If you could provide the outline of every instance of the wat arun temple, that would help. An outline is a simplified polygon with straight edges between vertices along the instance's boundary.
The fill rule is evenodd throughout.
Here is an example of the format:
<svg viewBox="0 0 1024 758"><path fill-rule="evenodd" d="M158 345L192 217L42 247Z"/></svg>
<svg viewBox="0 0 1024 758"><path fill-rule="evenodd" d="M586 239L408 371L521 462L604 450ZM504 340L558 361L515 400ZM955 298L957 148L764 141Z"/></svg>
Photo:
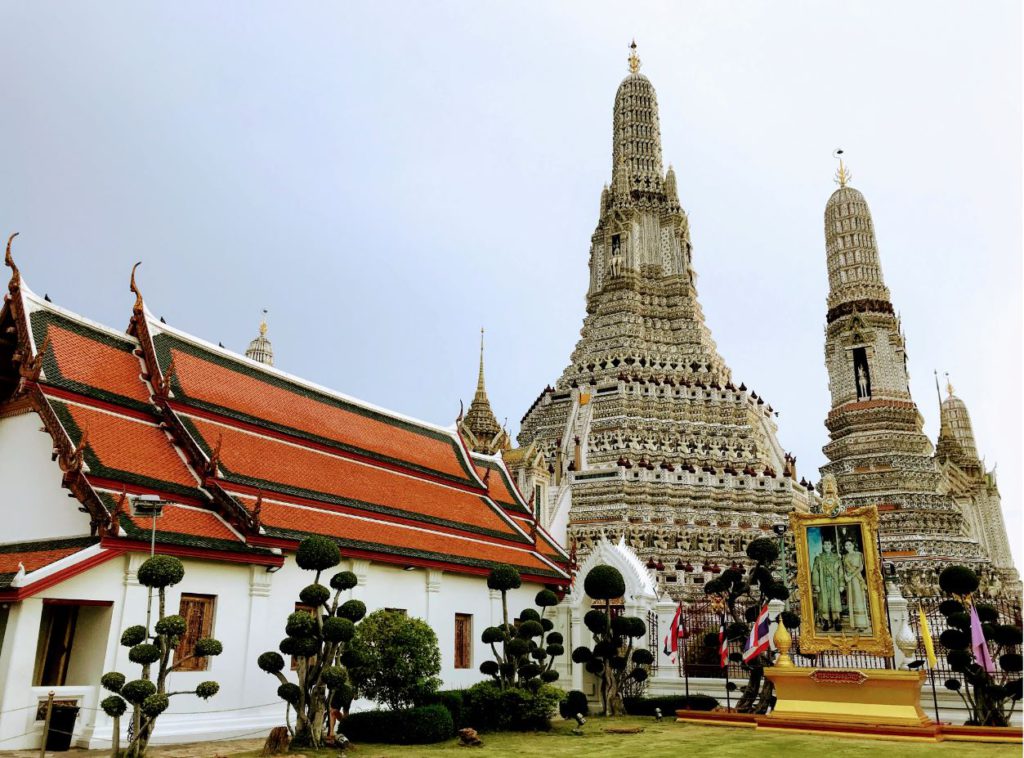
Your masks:
<svg viewBox="0 0 1024 758"><path fill-rule="evenodd" d="M656 92L641 68L634 44L627 74L614 98L611 182L601 191L599 217L590 242L589 281L581 336L558 380L544 388L523 417L516 447L495 419L484 389L483 358L474 401L459 423L463 436L478 454L502 456L541 523L582 561L601 539L630 546L657 579L658 591L673 598L699 598L704 584L728 566L744 562L747 543L785 528L790 511L820 511L822 486L797 475L796 459L779 443L775 409L732 372L716 346L698 300L689 218L678 200L676 174L663 163ZM923 432L923 420L909 390L904 337L883 277L869 207L840 163L839 186L825 207L825 250L829 273L824 351L833 403L824 422L830 435L821 479L836 484L843 507L879 506L883 560L896 568L905 594L916 599L938 594L937 574L949 563L972 564L982 579L981 593L990 597L1019 596L1020 582L1012 562L995 476L980 462L966 407L950 388L941 403L941 432L936 445Z"/></svg>

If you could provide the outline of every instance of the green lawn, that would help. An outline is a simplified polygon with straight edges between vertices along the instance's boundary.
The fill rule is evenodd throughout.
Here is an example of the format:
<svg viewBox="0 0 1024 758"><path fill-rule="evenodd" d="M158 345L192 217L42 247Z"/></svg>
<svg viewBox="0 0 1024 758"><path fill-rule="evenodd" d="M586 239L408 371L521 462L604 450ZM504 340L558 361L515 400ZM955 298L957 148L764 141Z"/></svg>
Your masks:
<svg viewBox="0 0 1024 758"><path fill-rule="evenodd" d="M630 717L608 719L588 718L582 737L571 734L574 723L556 719L554 729L548 733L501 733L480 735L485 745L479 749L459 748L456 740L429 746L396 746L361 744L346 754L351 758L432 758L449 753L514 758L614 758L621 756L632 758L700 758L704 756L719 758L826 756L830 758L877 758L881 756L907 756L997 758L1021 755L1021 746L955 742L927 743L854 739L813 735L788 735L731 727L709 727L665 721L657 724L652 718ZM619 727L643 726L645 731L637 735L606 734L603 729L610 726ZM307 758L336 757L339 753L334 750L320 753L304 752ZM254 757L260 754L256 751L241 755Z"/></svg>

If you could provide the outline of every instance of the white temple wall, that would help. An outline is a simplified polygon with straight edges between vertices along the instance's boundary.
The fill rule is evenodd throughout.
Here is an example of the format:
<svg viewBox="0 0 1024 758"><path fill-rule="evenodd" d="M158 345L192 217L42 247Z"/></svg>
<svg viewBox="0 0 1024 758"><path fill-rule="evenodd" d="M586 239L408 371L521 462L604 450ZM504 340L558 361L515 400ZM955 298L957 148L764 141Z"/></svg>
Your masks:
<svg viewBox="0 0 1024 758"><path fill-rule="evenodd" d="M99 709L99 702L109 694L99 686L99 675L117 669L132 680L141 669L127 659L128 650L118 643L125 627L145 623L147 589L137 584L136 573L147 554L134 554L115 558L10 606L0 657L0 750L34 748L40 744L43 722L34 720L37 703L53 688L58 699L74 699L82 708L75 726L75 745L102 749L110 746L112 721ZM224 644L224 654L210 659L208 670L172 673L168 682L171 690L189 689L206 680L218 681L222 689L206 703L186 694L172 698L170 709L159 718L153 744L258 736L284 721L284 703L276 695L279 680L257 668L256 659L263 651L276 650L301 589L313 581L314 573L298 569L291 554L278 572L268 573L265 567L185 558L185 578L165 595L167 614L177 613L182 593L216 595L213 635ZM419 568L409 569L351 559L322 577L324 584L335 570L354 570L361 584L343 595L364 601L369 612L383 608L403 609L411 616L428 620L438 637L444 688L467 687L484 679L478 665L491 657L491 649L479 640L482 630L501 621L500 594L487 589L486 578ZM94 603L80 609L84 625L76 630L66 687L33 687L41 620L46 602L56 600ZM455 613L472 614L472 656L470 668L454 669ZM527 584L509 594L510 619L531 606L541 585ZM373 703L359 701L356 709L375 707ZM129 720L122 719L123 734Z"/></svg>
<svg viewBox="0 0 1024 758"><path fill-rule="evenodd" d="M0 419L0 479L4 484L4 498L10 505L7 511L18 516L5 519L2 542L18 542L43 538L52 539L87 535L89 531L88 517L77 511L77 503L69 503L68 492L60 487L62 475L58 465L50 459L53 447L50 435L40 431L43 422L35 412Z"/></svg>

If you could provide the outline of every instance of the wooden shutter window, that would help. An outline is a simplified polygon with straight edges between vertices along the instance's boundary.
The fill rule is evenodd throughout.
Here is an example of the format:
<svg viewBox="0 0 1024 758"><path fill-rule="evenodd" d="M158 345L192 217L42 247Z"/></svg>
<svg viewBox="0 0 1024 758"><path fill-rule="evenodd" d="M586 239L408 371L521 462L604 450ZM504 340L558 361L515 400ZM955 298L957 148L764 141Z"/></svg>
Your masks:
<svg viewBox="0 0 1024 758"><path fill-rule="evenodd" d="M198 640L212 635L215 596L181 594L179 613L185 620L186 628L175 651L174 660L179 671L204 671L209 668L208 657L196 657L185 660L193 651Z"/></svg>
<svg viewBox="0 0 1024 758"><path fill-rule="evenodd" d="M455 657L454 668L463 669L472 667L472 614L455 614Z"/></svg>

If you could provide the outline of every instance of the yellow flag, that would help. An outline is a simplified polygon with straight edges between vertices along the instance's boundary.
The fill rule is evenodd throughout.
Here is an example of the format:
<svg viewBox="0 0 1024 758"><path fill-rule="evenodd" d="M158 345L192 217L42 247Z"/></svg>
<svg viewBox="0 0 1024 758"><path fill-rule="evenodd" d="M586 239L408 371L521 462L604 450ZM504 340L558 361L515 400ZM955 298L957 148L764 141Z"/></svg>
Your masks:
<svg viewBox="0 0 1024 758"><path fill-rule="evenodd" d="M931 670L935 668L937 661L933 643L927 619L924 613L923 608L919 606L919 618L920 632L925 648L928 665Z"/></svg>

